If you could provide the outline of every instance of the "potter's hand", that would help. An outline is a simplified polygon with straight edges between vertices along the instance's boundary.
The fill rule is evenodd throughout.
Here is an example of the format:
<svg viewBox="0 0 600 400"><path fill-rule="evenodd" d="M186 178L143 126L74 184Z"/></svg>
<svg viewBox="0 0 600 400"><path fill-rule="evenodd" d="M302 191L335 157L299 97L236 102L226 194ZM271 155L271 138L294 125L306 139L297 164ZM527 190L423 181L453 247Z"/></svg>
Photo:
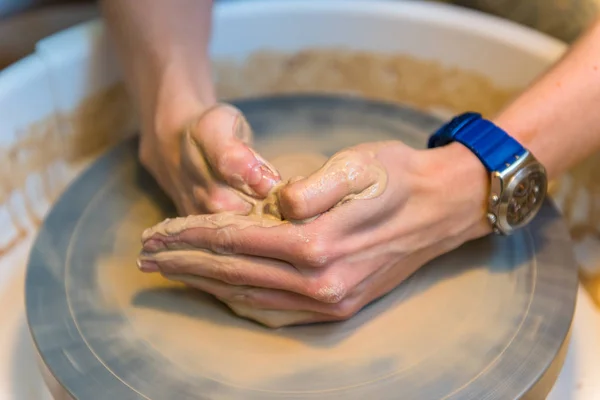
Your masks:
<svg viewBox="0 0 600 400"><path fill-rule="evenodd" d="M184 215L230 211L247 214L251 205L240 196L239 191L253 197L263 198L279 178L277 173L249 147L252 135L251 130L241 112L231 105L219 104L205 111L180 132L167 131L143 135L141 141L140 158L143 165L150 171L161 186L176 204L179 214Z"/></svg>
<svg viewBox="0 0 600 400"><path fill-rule="evenodd" d="M214 295L228 304L236 313L272 326L344 319L350 317L368 303L390 291L425 263L470 239L486 234L489 229L484 218L487 176L480 162L466 149L454 144L435 150L415 150L397 142L363 144L335 155L316 173L283 188L280 193L281 210L286 219L301 220L319 216L305 223L259 220L248 217L202 216L164 222L144 233L141 270L157 271Z"/></svg>
<svg viewBox="0 0 600 400"><path fill-rule="evenodd" d="M209 55L209 46L211 31L212 1L158 2L142 6L135 0L105 0L100 3L122 69L124 81L139 114L141 135L140 144L140 160L171 198L182 215L222 211L247 212L249 206L233 188L261 197L270 190L275 177L246 145L250 138L250 130L238 111L229 106L218 105ZM186 125L188 129L181 135Z"/></svg>

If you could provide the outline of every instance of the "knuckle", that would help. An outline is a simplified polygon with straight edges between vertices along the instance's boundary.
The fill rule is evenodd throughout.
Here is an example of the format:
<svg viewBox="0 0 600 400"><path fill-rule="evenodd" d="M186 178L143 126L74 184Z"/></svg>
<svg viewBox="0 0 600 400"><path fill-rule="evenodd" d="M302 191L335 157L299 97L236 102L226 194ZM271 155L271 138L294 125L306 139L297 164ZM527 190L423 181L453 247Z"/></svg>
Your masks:
<svg viewBox="0 0 600 400"><path fill-rule="evenodd" d="M327 242L321 239L309 239L309 241L303 244L301 248L301 255L303 263L308 266L317 268L327 266L331 257L331 252L330 247Z"/></svg>
<svg viewBox="0 0 600 400"><path fill-rule="evenodd" d="M235 254L235 246L232 233L232 226L224 226L216 229L214 237L214 240L211 244L211 251L217 254L228 255Z"/></svg>
<svg viewBox="0 0 600 400"><path fill-rule="evenodd" d="M203 205L207 212L211 214L215 214L227 211L227 206L221 199L213 197L210 197L205 201Z"/></svg>
<svg viewBox="0 0 600 400"><path fill-rule="evenodd" d="M348 187L349 190L354 189L359 179L363 178L366 172L368 163L367 156L358 148L351 148L339 152L334 158L332 165L341 165L344 167L340 169L336 168L336 180L345 183Z"/></svg>
<svg viewBox="0 0 600 400"><path fill-rule="evenodd" d="M331 306L331 312L330 310L331 315L342 320L350 319L357 314L360 309L357 302L350 299L343 299L343 300Z"/></svg>
<svg viewBox="0 0 600 400"><path fill-rule="evenodd" d="M317 280L314 286L312 296L317 300L326 303L334 303L332 304L340 303L345 298L347 291L347 287L343 279L337 276L333 275L334 276L322 277Z"/></svg>
<svg viewBox="0 0 600 400"><path fill-rule="evenodd" d="M353 160L349 161L345 170L344 179L349 189L349 190L353 190L357 187L357 182L360 178L364 176L365 170L362 164Z"/></svg>

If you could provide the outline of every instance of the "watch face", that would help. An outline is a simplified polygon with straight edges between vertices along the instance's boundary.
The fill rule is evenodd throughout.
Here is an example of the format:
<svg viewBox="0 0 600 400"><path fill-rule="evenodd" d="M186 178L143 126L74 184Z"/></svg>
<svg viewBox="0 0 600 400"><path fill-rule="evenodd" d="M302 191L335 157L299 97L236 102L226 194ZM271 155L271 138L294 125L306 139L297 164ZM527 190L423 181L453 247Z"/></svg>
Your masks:
<svg viewBox="0 0 600 400"><path fill-rule="evenodd" d="M511 183L512 191L508 201L506 219L509 225L514 228L521 226L527 223L536 215L544 200L547 189L547 180L545 174L541 171L535 170L520 176L515 176L515 181Z"/></svg>

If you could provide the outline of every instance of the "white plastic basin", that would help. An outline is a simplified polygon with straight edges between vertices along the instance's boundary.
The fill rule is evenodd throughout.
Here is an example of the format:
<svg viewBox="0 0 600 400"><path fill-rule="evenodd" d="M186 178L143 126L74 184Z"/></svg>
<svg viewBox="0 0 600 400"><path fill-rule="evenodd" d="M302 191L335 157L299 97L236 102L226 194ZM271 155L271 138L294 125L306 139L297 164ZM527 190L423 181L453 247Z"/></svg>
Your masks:
<svg viewBox="0 0 600 400"><path fill-rule="evenodd" d="M216 8L212 56L243 60L254 51L267 49L288 52L306 49L339 47L391 54L404 54L479 73L500 87L523 87L533 80L564 53L565 44L512 23L471 11L441 4L416 1L296 1L240 1L220 3ZM32 125L44 120L43 129L50 137L60 137L68 143L74 132L86 126L71 123L75 113L84 100L104 90L121 79L101 21L93 21L48 37L39 43L35 53L0 73L0 148L10 149L21 135L32 134ZM36 229L34 218L42 218L51 201L45 201L38 170L32 170L26 187L16 182L9 201L0 202L0 225L7 228L0 233L0 245L17 236L19 223L25 229L19 243L0 256L0 308L2 312L0 336L0 399L44 398L47 394L37 370L26 326L23 305L23 279L28 249ZM600 389L593 380L600 374L600 368L591 354L599 354L600 318L585 293L581 291L569 356L551 399L583 399L600 398ZM80 166L57 160L46 163L65 185ZM90 111L97 126L116 115L109 104ZM1 177L5 178L24 164L4 159ZM45 152L45 146L37 145L30 150L34 158ZM126 120L114 129L131 130ZM7 204L12 207L12 220L7 210ZM34 213L25 211L28 203Z"/></svg>

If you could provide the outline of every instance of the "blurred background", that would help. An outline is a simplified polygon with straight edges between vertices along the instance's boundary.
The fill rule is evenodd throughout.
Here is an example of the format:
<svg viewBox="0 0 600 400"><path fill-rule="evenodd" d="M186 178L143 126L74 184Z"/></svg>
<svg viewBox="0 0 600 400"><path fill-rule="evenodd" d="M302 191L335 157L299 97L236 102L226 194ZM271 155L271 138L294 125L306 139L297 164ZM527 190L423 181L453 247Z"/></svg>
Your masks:
<svg viewBox="0 0 600 400"><path fill-rule="evenodd" d="M44 37L78 23L94 18L99 15L97 2L93 0L0 0L0 69L30 53L36 41ZM566 42L573 42L596 16L600 7L600 0L436 0L479 10L488 13L512 20L546 33Z"/></svg>

